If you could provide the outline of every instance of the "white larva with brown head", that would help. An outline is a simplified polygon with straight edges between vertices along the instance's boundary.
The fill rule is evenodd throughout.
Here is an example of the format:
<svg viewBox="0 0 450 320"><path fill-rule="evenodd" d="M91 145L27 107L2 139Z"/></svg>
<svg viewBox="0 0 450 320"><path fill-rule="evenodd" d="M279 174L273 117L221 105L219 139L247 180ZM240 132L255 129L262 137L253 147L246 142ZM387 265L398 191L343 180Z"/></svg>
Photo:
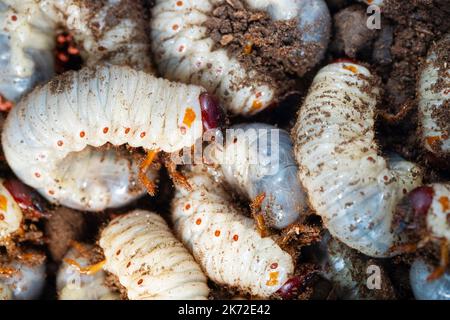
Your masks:
<svg viewBox="0 0 450 320"><path fill-rule="evenodd" d="M54 51L57 28L60 24L69 31L80 46L82 56L87 66L96 65L99 61L106 60L114 64L121 65L125 64L143 70L152 70L149 55L149 44L146 34L145 22L142 5L139 1L129 0L121 1L109 0L96 3L86 0L1 0L0 5L0 53L0 66L2 66L0 74L0 93L9 100L17 102L22 95L30 90L38 83L47 82L54 74Z"/></svg>
<svg viewBox="0 0 450 320"><path fill-rule="evenodd" d="M280 248L271 237L262 238L257 229L253 219L243 216L234 205L228 194L221 185L214 181L212 177L196 168L194 172L187 173L188 180L194 190L190 192L184 189L178 189L172 204L172 216L176 233L198 261L209 278L219 284L235 288L244 293L267 298L279 290L294 274L294 262L292 257Z"/></svg>
<svg viewBox="0 0 450 320"><path fill-rule="evenodd" d="M151 31L152 45L156 61L160 71L166 78L202 85L220 98L222 103L234 114L251 115L263 110L277 100L277 89L272 82L256 80L257 71L252 69L246 70L237 59L228 55L225 49L213 50L214 42L207 33L207 28L204 24L212 14L215 6L225 2L222 0L158 0L152 10ZM244 2L252 9L267 11L271 18L275 20L283 20L298 19L297 27L302 33L302 41L305 45L313 43L317 51L312 61L307 61L303 58L304 52L299 52L298 63L312 67L321 59L328 42L330 27L330 16L324 0L248 0Z"/></svg>
<svg viewBox="0 0 450 320"><path fill-rule="evenodd" d="M127 290L128 298L132 300L175 299L183 300L202 299L207 299L209 292L206 282L207 280L201 269L181 243L174 236L161 216L147 211L137 210L116 218L110 222L106 228L102 231L99 243L104 252L106 260L105 269L117 276L120 282Z"/></svg>
<svg viewBox="0 0 450 320"><path fill-rule="evenodd" d="M433 46L426 60L419 79L418 89L419 109L419 121L421 128L421 139L425 149L434 154L439 158L450 156L450 62L450 34L448 34Z"/></svg>
<svg viewBox="0 0 450 320"><path fill-rule="evenodd" d="M3 149L9 165L21 180L36 189L49 200L76 209L95 211L122 205L134 199L142 194L143 188L133 179L137 165L128 161L97 161L96 175L86 171L86 166L78 166L79 161L84 161L83 156L90 154L89 149L103 146L107 143L117 146L127 144L132 147L173 152L193 145L203 134L202 107L206 93L202 87L173 83L127 67L109 66L101 66L92 68L85 68L77 72L69 72L53 79L49 83L34 90L18 103L9 114L4 126L2 138Z"/></svg>
<svg viewBox="0 0 450 320"><path fill-rule="evenodd" d="M387 158L380 156L380 151L375 139L375 116L378 93L378 89L369 70L360 65L348 62L339 62L328 65L319 71L300 110L296 126L292 132L295 145L295 155L300 167L299 176L308 194L310 203L323 220L325 225L332 235L349 246L369 256L382 257L392 255L391 248L401 240L391 229L396 205L405 194L421 184L421 172L417 166L396 156Z"/></svg>

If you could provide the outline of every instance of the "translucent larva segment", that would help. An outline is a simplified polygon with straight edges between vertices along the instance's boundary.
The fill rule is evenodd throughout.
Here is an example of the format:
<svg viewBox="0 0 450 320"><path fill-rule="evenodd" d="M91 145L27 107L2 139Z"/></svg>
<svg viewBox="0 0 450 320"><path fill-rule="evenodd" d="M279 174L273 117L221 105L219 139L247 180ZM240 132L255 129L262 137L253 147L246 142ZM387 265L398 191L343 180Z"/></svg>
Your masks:
<svg viewBox="0 0 450 320"><path fill-rule="evenodd" d="M296 125L293 131L296 159L300 166L299 177L308 194L311 205L322 218L331 234L349 246L362 252L367 255L380 257L392 255L390 248L399 241L398 235L392 233L391 227L394 211L399 200L408 192L421 184L421 173L419 167L396 156L387 159L381 157L375 140L374 119L379 87L373 82L373 77L365 67L353 63L341 62L331 64L321 69L315 78L303 105L300 110Z"/></svg>
<svg viewBox="0 0 450 320"><path fill-rule="evenodd" d="M20 227L22 222L23 216L22 212L19 206L9 191L5 188L3 179L0 179L0 240L17 231Z"/></svg>
<svg viewBox="0 0 450 320"><path fill-rule="evenodd" d="M448 34L432 48L426 60L420 76L418 88L419 102L419 119L421 127L422 140L425 148L439 157L449 156L450 152L450 130L448 120L450 117L450 110L449 106L450 100L450 34Z"/></svg>
<svg viewBox="0 0 450 320"><path fill-rule="evenodd" d="M215 5L223 2L210 0L204 1L193 0L180 2L176 0L158 0L152 10L151 33L153 49L160 70L167 78L180 81L199 84L218 96L223 104L231 113L246 115L252 115L262 111L275 101L277 88L271 83L255 80L255 70L246 71L236 59L229 56L224 49L213 50L214 43L207 33L207 28L203 25L211 15ZM287 1L265 1L247 0L247 4L251 9L266 10L274 20L286 20L298 18L303 42L308 43L314 43L317 51L309 61L304 61L305 52L299 52L299 61L309 66L315 65L322 57L327 46L330 28L330 16L325 2L321 0Z"/></svg>
<svg viewBox="0 0 450 320"><path fill-rule="evenodd" d="M46 271L45 260L43 257L40 262L33 263L18 261L14 261L2 265L2 267L10 269L13 271L11 275L0 275L0 291L2 286L9 288L8 297L14 300L32 300L37 299L42 295L46 280Z"/></svg>
<svg viewBox="0 0 450 320"><path fill-rule="evenodd" d="M142 147L148 150L159 150L167 152L173 152L192 145L203 135L203 127L199 97L205 90L197 86L179 84L156 78L146 73L123 66L101 66L93 68L85 68L77 72L69 72L53 79L45 85L33 91L10 112L4 126L2 143L7 161L20 179L37 190L50 201L58 202L76 209L96 211L125 204L143 193L142 186L135 184L137 160L124 159L116 156L118 154L105 150L102 155L88 146L99 147L109 143L117 146L127 144L132 147Z"/></svg>
<svg viewBox="0 0 450 320"><path fill-rule="evenodd" d="M58 300L117 300L120 298L118 293L113 291L105 283L105 272L102 270L96 272L92 274L85 274L81 273L77 266L86 267L93 265L93 246L85 244L78 244L70 249L65 256L57 274L57 282ZM73 262L77 263L75 266Z"/></svg>
<svg viewBox="0 0 450 320"><path fill-rule="evenodd" d="M192 257L180 242L174 236L165 222L159 215L147 211L135 210L110 222L108 226L102 232L99 244L103 248L106 259L105 269L116 275L121 283L127 290L128 298L132 300L150 300L177 299L181 300L188 299L207 299L209 292L206 282L206 277Z"/></svg>
<svg viewBox="0 0 450 320"><path fill-rule="evenodd" d="M427 278L433 271L432 265L426 262L422 259L416 259L412 265L410 271L410 284L413 291L414 295L417 300L450 300L450 275L447 271L442 277L433 281L428 281Z"/></svg>
<svg viewBox="0 0 450 320"><path fill-rule="evenodd" d="M192 192L179 188L172 204L172 216L177 234L199 263L209 278L219 284L233 287L243 292L262 297L268 297L277 291L289 278L293 274L294 266L292 257L284 251L270 238L262 238L258 232L253 220L242 215L233 204L226 191L207 174L201 172L187 173L188 180L193 188Z"/></svg>
<svg viewBox="0 0 450 320"><path fill-rule="evenodd" d="M265 216L266 223L271 226L280 229L288 226L297 220L307 207L305 194L298 178L298 167L294 159L293 146L290 136L287 132L270 125L258 123L231 126L232 134L226 136L226 145L223 151L221 168L227 183L244 195L250 200L255 199L258 195L265 194L261 209Z"/></svg>

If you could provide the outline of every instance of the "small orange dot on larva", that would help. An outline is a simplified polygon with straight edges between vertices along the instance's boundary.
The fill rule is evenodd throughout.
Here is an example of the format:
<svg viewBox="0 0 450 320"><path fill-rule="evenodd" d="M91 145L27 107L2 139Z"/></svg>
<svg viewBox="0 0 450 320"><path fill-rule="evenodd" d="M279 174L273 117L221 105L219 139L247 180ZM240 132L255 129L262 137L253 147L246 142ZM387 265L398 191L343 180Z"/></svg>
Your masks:
<svg viewBox="0 0 450 320"><path fill-rule="evenodd" d="M219 231L221 230L216 230L214 234L216 237L219 237L221 232Z"/></svg>
<svg viewBox="0 0 450 320"><path fill-rule="evenodd" d="M235 241L238 241L239 237L236 233L233 237L234 242Z"/></svg>
<svg viewBox="0 0 450 320"><path fill-rule="evenodd" d="M136 283L139 285L141 285L143 283L143 279L138 279L140 280Z"/></svg>
<svg viewBox="0 0 450 320"><path fill-rule="evenodd" d="M129 133L131 129L130 128L126 128L125 130L125 134L128 134Z"/></svg>
<svg viewBox="0 0 450 320"><path fill-rule="evenodd" d="M272 263L270 267L272 269L276 269L278 266L278 264L276 263Z"/></svg>
<svg viewBox="0 0 450 320"><path fill-rule="evenodd" d="M104 134L108 133L109 129L110 128L106 127L104 129L103 127L103 132Z"/></svg>
<svg viewBox="0 0 450 320"><path fill-rule="evenodd" d="M116 253L116 255L120 255L121 251L120 248Z"/></svg>
<svg viewBox="0 0 450 320"><path fill-rule="evenodd" d="M143 138L145 137L146 133L147 132L141 132L140 137Z"/></svg>
<svg viewBox="0 0 450 320"><path fill-rule="evenodd" d="M38 178L41 176L39 172L35 172L35 176Z"/></svg>
<svg viewBox="0 0 450 320"><path fill-rule="evenodd" d="M127 263L126 268L129 268L131 265L131 261Z"/></svg>
<svg viewBox="0 0 450 320"><path fill-rule="evenodd" d="M57 143L57 145L61 147L62 145L63 147L63 141L62 140L58 140Z"/></svg>
<svg viewBox="0 0 450 320"><path fill-rule="evenodd" d="M85 137L85 132L83 131L82 130L79 134L79 135L81 138Z"/></svg>
<svg viewBox="0 0 450 320"><path fill-rule="evenodd" d="M185 205L185 210L189 210L191 207L191 206L189 203Z"/></svg>
<svg viewBox="0 0 450 320"><path fill-rule="evenodd" d="M182 6L183 5L183 1L177 1L176 4L178 6Z"/></svg>
<svg viewBox="0 0 450 320"><path fill-rule="evenodd" d="M172 27L173 30L175 31L180 27L176 24L174 24Z"/></svg>
<svg viewBox="0 0 450 320"><path fill-rule="evenodd" d="M199 217L196 221L196 224L199 225L200 225L202 221Z"/></svg>
<svg viewBox="0 0 450 320"><path fill-rule="evenodd" d="M53 190L49 190L48 192L50 195L54 195L54 191Z"/></svg>

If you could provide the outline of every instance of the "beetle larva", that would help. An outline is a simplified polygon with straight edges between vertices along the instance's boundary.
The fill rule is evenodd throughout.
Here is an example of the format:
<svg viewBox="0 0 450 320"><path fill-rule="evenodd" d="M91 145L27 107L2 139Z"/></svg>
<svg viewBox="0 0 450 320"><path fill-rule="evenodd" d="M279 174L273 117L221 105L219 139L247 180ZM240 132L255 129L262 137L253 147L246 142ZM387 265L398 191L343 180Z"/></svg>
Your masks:
<svg viewBox="0 0 450 320"><path fill-rule="evenodd" d="M429 281L428 278L433 271L433 267L428 263L421 259L416 259L411 267L410 274L410 282L415 298L419 300L450 300L450 273L446 272L442 277L433 281Z"/></svg>
<svg viewBox="0 0 450 320"><path fill-rule="evenodd" d="M94 211L121 205L132 200L141 194L142 189L133 178L136 166L125 161L107 161L97 166L95 175L87 174L85 165L78 165L84 158L80 158L91 151L84 149L90 146L96 148L108 143L117 146L127 144L132 147L142 147L148 150L160 150L166 152L173 152L193 145L197 139L202 137L203 131L202 111L206 93L202 87L173 83L124 66L100 66L66 73L53 79L47 84L34 90L17 104L9 114L4 126L2 142L6 158L12 169L21 180L38 190L46 199L77 209ZM116 172L127 177L120 184Z"/></svg>
<svg viewBox="0 0 450 320"><path fill-rule="evenodd" d="M292 257L278 246L271 237L262 238L257 229L253 219L243 216L233 205L227 193L223 187L206 174L201 172L188 172L187 177L193 191L178 188L172 206L172 213L175 229L179 237L192 253L210 279L219 284L236 288L242 292L261 297L268 297L273 294L285 284L294 273L294 262Z"/></svg>
<svg viewBox="0 0 450 320"><path fill-rule="evenodd" d="M168 78L189 83L195 83L203 86L221 99L222 104L235 114L250 115L261 111L277 100L277 89L272 81L255 79L257 71L250 68L246 68L234 57L230 57L225 49L213 50L214 42L207 33L207 28L204 24L212 14L215 6L225 2L221 0L190 0L186 1L166 0L158 0L152 11L151 31L152 45L155 54L155 58L161 73ZM330 29L330 16L325 2L321 0L302 0L298 1L286 0L267 0L261 1L247 0L246 3L251 10L265 10L274 21L284 21L298 18L297 27L301 34L301 42L306 46L310 44L314 45L311 61L304 58L306 49L304 48L297 53L296 62L308 69L315 65L322 57L327 46Z"/></svg>
<svg viewBox="0 0 450 320"><path fill-rule="evenodd" d="M261 204L261 208L266 224L277 229L282 229L297 221L299 217L307 208L306 197L298 178L298 170L293 153L293 145L289 134L285 131L270 125L258 123L231 126L227 134L225 147L221 154L216 155L221 158L221 170L227 183L250 199L254 199L261 194L264 198Z"/></svg>
<svg viewBox="0 0 450 320"><path fill-rule="evenodd" d="M31 300L39 298L45 285L46 277L45 256L43 255L33 253L33 261L23 261L15 260L4 263L0 260L0 301L2 295L1 288L5 286L4 292L5 296L2 298L17 300Z"/></svg>
<svg viewBox="0 0 450 320"><path fill-rule="evenodd" d="M64 260L57 273L57 282L58 298L61 300L116 300L120 298L118 293L111 290L105 283L105 272L102 270L83 270L83 268L91 265L93 254L92 250L93 246L85 244L76 243L65 255Z"/></svg>
<svg viewBox="0 0 450 320"><path fill-rule="evenodd" d="M296 159L300 166L300 179L308 194L310 204L322 218L326 226L332 235L349 246L369 256L382 257L394 254L390 249L400 240L398 235L391 231L393 216L397 204L404 194L421 184L421 171L419 167L396 156L386 159L379 155L379 149L374 137L375 133L374 125L378 88L373 82L373 75L364 67L354 63L339 62L323 67L316 76L304 103L300 110L296 126L293 131Z"/></svg>
<svg viewBox="0 0 450 320"><path fill-rule="evenodd" d="M163 219L157 214L141 210L135 210L110 222L108 226L103 230L99 243L103 250L106 258L105 269L117 276L120 282L127 290L128 298L132 300L171 299L207 299L209 292L206 282L206 278L201 269L181 243L176 239Z"/></svg>
<svg viewBox="0 0 450 320"><path fill-rule="evenodd" d="M0 66L2 66L0 76L0 93L9 100L17 101L25 93L33 88L37 83L45 82L51 78L54 72L53 51L55 47L56 30L58 25L63 25L74 37L81 47L81 54L87 65L95 65L101 60L106 60L114 64L126 64L139 69L151 70L148 40L146 36L145 20L141 3L133 0L117 1L109 0L96 3L84 0L3 0L0 3L0 20L2 24L0 31Z"/></svg>
<svg viewBox="0 0 450 320"><path fill-rule="evenodd" d="M419 118L421 130L421 137L425 149L433 153L438 157L449 156L450 152L450 60L450 34L448 34L431 49L426 61L419 80L418 90L419 106Z"/></svg>

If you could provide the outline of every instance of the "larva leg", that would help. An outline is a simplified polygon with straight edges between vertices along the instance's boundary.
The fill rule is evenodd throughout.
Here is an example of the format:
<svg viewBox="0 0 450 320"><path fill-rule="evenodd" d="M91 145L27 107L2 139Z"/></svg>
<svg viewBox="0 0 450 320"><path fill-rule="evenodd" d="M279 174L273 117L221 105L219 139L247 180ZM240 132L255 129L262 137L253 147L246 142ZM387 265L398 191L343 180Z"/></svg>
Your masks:
<svg viewBox="0 0 450 320"><path fill-rule="evenodd" d="M177 170L177 164L172 161L169 154L165 154L163 159L165 167L167 168L169 176L170 176L175 183L184 188L187 190L191 191L192 189L191 185L189 183L186 178L182 173Z"/></svg>
<svg viewBox="0 0 450 320"><path fill-rule="evenodd" d="M159 215L146 211L136 210L116 218L103 230L99 243L104 252L106 260L105 269L119 277L120 282L127 290L128 298L132 300L175 299L206 299L209 293L205 276L192 257L172 233L166 223Z"/></svg>
<svg viewBox="0 0 450 320"><path fill-rule="evenodd" d="M256 226L261 237L266 237L270 234L269 233L263 214L261 212L261 206L266 196L264 192L254 197L256 198L252 200L250 204L251 214L254 220L255 220Z"/></svg>
<svg viewBox="0 0 450 320"><path fill-rule="evenodd" d="M153 150L149 150L151 151L147 151L147 153L145 157L141 162L139 166L139 179L142 184L143 184L147 191L151 196L155 196L156 187L154 183L148 178L147 173L148 170L154 161L157 156L158 152L159 151Z"/></svg>
<svg viewBox="0 0 450 320"><path fill-rule="evenodd" d="M392 114L385 111L380 111L380 115L384 121L388 123L393 124L397 123L401 121L415 108L415 104L413 100L410 100L406 102L400 107L400 109L396 114Z"/></svg>
<svg viewBox="0 0 450 320"><path fill-rule="evenodd" d="M427 277L427 281L433 281L443 276L443 275L446 271L449 264L449 243L447 239L442 239L440 245L440 265Z"/></svg>

